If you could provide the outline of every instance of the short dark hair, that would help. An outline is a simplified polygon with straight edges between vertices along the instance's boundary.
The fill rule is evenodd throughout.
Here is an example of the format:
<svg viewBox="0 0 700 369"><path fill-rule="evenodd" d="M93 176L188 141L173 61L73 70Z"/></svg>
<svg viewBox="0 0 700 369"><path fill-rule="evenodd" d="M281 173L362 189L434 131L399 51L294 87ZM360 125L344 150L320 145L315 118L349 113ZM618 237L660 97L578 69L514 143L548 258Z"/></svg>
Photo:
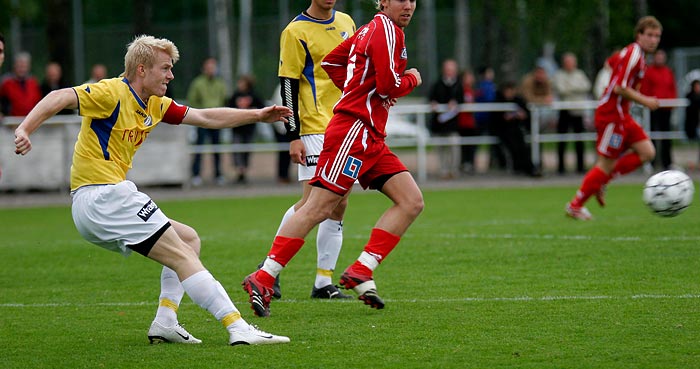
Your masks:
<svg viewBox="0 0 700 369"><path fill-rule="evenodd" d="M1 33L0 34L0 42L3 42L4 44L5 40L4 35Z"/></svg>

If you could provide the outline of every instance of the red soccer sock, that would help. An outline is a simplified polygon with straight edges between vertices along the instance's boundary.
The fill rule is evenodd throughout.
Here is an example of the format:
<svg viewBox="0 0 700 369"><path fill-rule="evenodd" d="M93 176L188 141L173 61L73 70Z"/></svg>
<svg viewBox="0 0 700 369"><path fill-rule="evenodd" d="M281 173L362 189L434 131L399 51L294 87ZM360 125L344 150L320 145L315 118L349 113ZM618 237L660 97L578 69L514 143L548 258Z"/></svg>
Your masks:
<svg viewBox="0 0 700 369"><path fill-rule="evenodd" d="M578 207L583 206L590 197L595 194L610 180L611 176L606 173L600 168L598 166L594 166L585 176L580 187L571 203L572 206Z"/></svg>
<svg viewBox="0 0 700 369"><path fill-rule="evenodd" d="M268 254L268 258L281 266L281 267L270 267L279 272L283 266L284 268L287 264L300 249L304 243L304 239L300 238L292 238L280 236L276 236L270 251ZM255 277L262 283L267 286L273 286L276 276L265 270L265 265L255 273ZM270 263L267 259L265 263Z"/></svg>
<svg viewBox="0 0 700 369"><path fill-rule="evenodd" d="M635 170L640 167L643 163L636 152L631 152L621 157L616 161L615 166L612 173L612 177L616 177L618 176L627 174Z"/></svg>
<svg viewBox="0 0 700 369"><path fill-rule="evenodd" d="M303 245L305 241L301 238L291 238L277 235L274 240L270 251L267 256L284 267L293 258Z"/></svg>
<svg viewBox="0 0 700 369"><path fill-rule="evenodd" d="M378 228L373 228L368 242L364 248L363 252L360 257L350 268L359 274L372 276L372 271L382 262L395 247L400 240L400 236L388 232ZM368 257L374 260L362 260Z"/></svg>

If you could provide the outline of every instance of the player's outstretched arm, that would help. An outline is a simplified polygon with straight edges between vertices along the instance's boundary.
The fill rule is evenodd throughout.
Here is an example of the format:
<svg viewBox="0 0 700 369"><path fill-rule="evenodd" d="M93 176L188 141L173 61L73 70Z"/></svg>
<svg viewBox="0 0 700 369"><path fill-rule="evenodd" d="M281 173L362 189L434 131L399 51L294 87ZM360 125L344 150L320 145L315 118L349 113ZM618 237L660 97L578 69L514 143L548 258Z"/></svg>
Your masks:
<svg viewBox="0 0 700 369"><path fill-rule="evenodd" d="M259 122L271 123L278 121L287 122L287 117L292 116L292 111L286 107L274 105L259 109L214 108L200 109L190 108L183 120L183 123L200 127L216 129L230 128L252 123Z"/></svg>
<svg viewBox="0 0 700 369"><path fill-rule="evenodd" d="M641 93L635 89L628 87L624 87L617 84L614 88L614 92L620 96L626 99L640 104L645 106L651 110L655 110L659 108L659 102L657 98L651 96L647 96Z"/></svg>
<svg viewBox="0 0 700 369"><path fill-rule="evenodd" d="M51 92L38 103L25 118L15 131L15 153L25 155L31 150L32 146L29 137L44 121L53 116L63 109L74 109L78 107L78 99L75 92L71 87L57 90Z"/></svg>

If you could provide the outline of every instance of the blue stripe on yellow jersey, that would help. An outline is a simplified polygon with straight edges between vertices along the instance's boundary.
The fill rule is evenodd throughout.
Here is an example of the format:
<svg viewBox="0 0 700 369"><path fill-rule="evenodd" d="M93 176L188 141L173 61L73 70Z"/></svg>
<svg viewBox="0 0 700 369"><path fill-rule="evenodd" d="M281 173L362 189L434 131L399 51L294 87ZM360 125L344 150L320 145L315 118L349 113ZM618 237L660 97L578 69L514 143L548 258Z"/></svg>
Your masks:
<svg viewBox="0 0 700 369"><path fill-rule="evenodd" d="M151 96L147 102L142 101L132 88L126 78L111 78L95 83L78 86L73 88L79 100L79 113L83 118L75 147L71 169L71 191L85 185L100 184L113 184L125 180L127 171L131 168L134 155L151 131L162 119L173 101L167 97Z"/></svg>
<svg viewBox="0 0 700 369"><path fill-rule="evenodd" d="M334 85L320 65L323 58L345 39L349 38L355 32L355 25L349 15L334 10L332 17L327 20L318 20L302 14L291 21L281 34L280 43L280 61L278 73L278 77L285 77L299 80L299 106L300 135L323 134L332 114L333 107L340 97L341 91Z"/></svg>

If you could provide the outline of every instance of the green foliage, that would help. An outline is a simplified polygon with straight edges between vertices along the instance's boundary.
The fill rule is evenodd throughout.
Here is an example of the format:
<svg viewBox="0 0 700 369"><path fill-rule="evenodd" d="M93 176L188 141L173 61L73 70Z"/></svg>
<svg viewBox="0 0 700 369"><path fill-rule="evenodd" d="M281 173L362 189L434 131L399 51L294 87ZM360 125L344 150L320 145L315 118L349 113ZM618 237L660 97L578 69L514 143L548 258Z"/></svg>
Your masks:
<svg viewBox="0 0 700 369"><path fill-rule="evenodd" d="M267 319L254 318L239 283L265 255L282 213L297 197L277 197L158 202L167 215L195 227L202 238L202 261L224 285L247 320L271 332L289 335L293 341L287 345L261 347L226 347L227 337L221 326L186 297L180 309L180 320L204 343L198 346L148 345L145 333L157 307L159 266L138 255L125 259L84 242L75 230L67 207L0 210L3 297L0 303L0 367L17 368L147 368L285 367L301 368L698 368L700 359L697 348L700 255L698 228L700 209L696 203L678 217L667 219L653 216L641 202L641 185L612 185L608 192L608 209L591 208L597 220L579 223L563 216L563 206L575 190L571 187L476 189L425 192L426 209L375 275L382 296L387 299L387 308L377 312L356 301L333 302L308 300L315 268L314 233L282 274L283 299L272 303L272 316ZM359 192L352 195L345 222L345 243L338 265L340 271L357 257L375 220L390 204L381 194Z"/></svg>

